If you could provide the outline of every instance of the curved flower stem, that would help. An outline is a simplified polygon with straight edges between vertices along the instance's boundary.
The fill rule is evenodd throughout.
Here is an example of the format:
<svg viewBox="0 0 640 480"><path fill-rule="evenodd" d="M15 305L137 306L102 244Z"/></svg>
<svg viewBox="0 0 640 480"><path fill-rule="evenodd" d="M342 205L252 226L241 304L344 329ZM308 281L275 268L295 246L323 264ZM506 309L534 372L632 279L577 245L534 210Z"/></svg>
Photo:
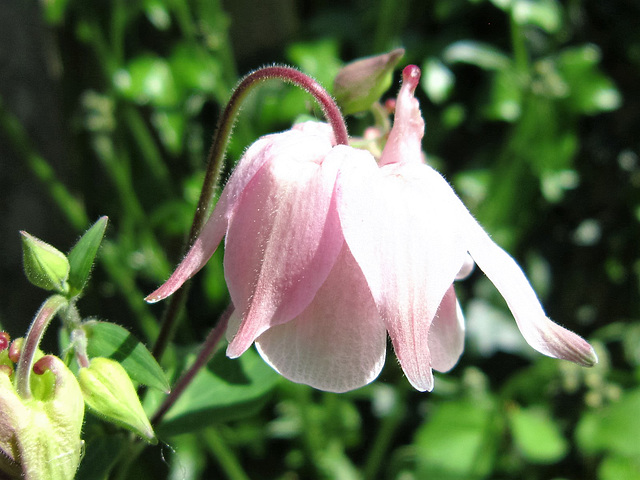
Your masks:
<svg viewBox="0 0 640 480"><path fill-rule="evenodd" d="M68 304L67 300L64 296L55 294L51 296L42 304L31 325L24 341L18 362L16 373L16 389L21 398L26 399L31 399L30 377L35 354L46 329L50 322L60 309Z"/></svg>
<svg viewBox="0 0 640 480"><path fill-rule="evenodd" d="M220 340L221 340L227 327L229 318L233 312L234 308L231 304L224 312L215 326L210 332L204 342L201 350L193 364L182 376L176 383L169 394L150 420L151 424L155 426L160 422L168 411L175 403L202 367L206 365L212 357Z"/></svg>
<svg viewBox="0 0 640 480"><path fill-rule="evenodd" d="M206 174L186 246L192 245L206 221L224 162L224 158L234 124L243 101L253 88L266 80L277 79L293 84L309 92L320 105L328 122L332 126L337 144L348 145L348 135L345 123L339 108L327 91L314 79L294 68L285 66L272 66L259 69L245 76L236 87L219 120L208 157ZM159 362L173 334L178 315L188 295L188 283L172 295L163 314L161 329L153 349L154 356Z"/></svg>

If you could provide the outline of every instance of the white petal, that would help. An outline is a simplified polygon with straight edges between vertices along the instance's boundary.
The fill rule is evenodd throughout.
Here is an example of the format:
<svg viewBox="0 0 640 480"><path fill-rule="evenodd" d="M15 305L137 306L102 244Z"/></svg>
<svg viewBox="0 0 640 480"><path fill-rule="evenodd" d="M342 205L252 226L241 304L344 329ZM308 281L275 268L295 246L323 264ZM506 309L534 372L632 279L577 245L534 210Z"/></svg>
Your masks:
<svg viewBox="0 0 640 480"><path fill-rule="evenodd" d="M431 390L433 383L428 339L431 323L446 292L453 282L465 259L464 237L459 226L460 214L455 206L443 201L443 182L447 190L451 189L437 172L423 164L389 165L379 168L374 161L363 158L361 162L341 172L338 179L338 209L345 239L366 278L381 315L385 322L401 365L411 384L418 390Z"/></svg>
<svg viewBox="0 0 640 480"><path fill-rule="evenodd" d="M233 303L242 315L243 321L229 349L229 356L241 355L262 332L273 326L290 321L307 307L327 277L342 247L343 240L333 196L338 165L354 149L344 149L333 149L329 155L341 157L335 162L324 162L324 155L317 159L292 156L291 152L282 152L265 164L243 191L228 229L225 256L225 276ZM296 144L289 147L295 150L304 150L307 157L310 147Z"/></svg>
<svg viewBox="0 0 640 480"><path fill-rule="evenodd" d="M456 296L453 284L447 291L434 318L428 334L428 342L431 355L432 366L436 371L445 372L449 370L456 364L464 349L464 338L465 330L463 314Z"/></svg>
<svg viewBox="0 0 640 480"><path fill-rule="evenodd" d="M470 247L470 253L475 261L500 292L507 303L525 340L535 349L541 353L556 358L566 359L585 366L591 366L597 363L597 357L592 347L581 337L551 321L546 315L537 297L525 275L515 261L508 254L492 241L483 229L472 219L475 226L470 223L470 233L472 232L472 243Z"/></svg>
<svg viewBox="0 0 640 480"><path fill-rule="evenodd" d="M290 322L270 328L255 341L260 354L275 370L294 382L306 384L324 391L342 392L358 388L374 380L378 375L384 363L386 347L386 331L361 272L346 245L337 260L331 273L306 310Z"/></svg>

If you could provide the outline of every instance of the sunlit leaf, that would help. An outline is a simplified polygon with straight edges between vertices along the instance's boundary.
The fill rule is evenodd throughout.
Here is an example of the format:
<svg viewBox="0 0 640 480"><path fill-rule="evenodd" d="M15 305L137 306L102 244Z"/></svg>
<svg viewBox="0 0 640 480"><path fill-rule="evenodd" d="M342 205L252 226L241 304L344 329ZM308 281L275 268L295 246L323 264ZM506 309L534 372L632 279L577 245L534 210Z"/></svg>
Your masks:
<svg viewBox="0 0 640 480"><path fill-rule="evenodd" d="M107 357L117 361L121 364L129 376L135 381L168 393L170 387L163 371L146 347L123 327L109 322L95 321L90 321L83 324L82 328L85 330L88 340L87 352L90 357Z"/></svg>
<svg viewBox="0 0 640 480"><path fill-rule="evenodd" d="M134 58L127 67L116 72L113 79L114 84L117 89L124 97L141 104L149 103L158 107L172 107L178 104L180 96L170 66L165 59L149 55L145 55Z"/></svg>
<svg viewBox="0 0 640 480"><path fill-rule="evenodd" d="M496 423L491 402L461 400L442 403L419 429L415 441L418 478L432 478L440 480L471 480L483 478L491 471L496 457L499 435L499 427Z"/></svg>
<svg viewBox="0 0 640 480"><path fill-rule="evenodd" d="M267 393L273 388L280 377L251 349L237 359L230 359L225 356L224 350L220 350L206 368L202 369L180 397L174 406L168 412L164 420L156 429L159 435L174 435L200 429L208 425L236 418L242 418L252 414L261 406Z"/></svg>
<svg viewBox="0 0 640 480"><path fill-rule="evenodd" d="M492 45L480 42L468 40L462 40L448 46L443 53L443 57L446 62L451 64L458 63L464 63L476 66L485 70L500 70L509 68L511 61L509 57L497 48Z"/></svg>
<svg viewBox="0 0 640 480"><path fill-rule="evenodd" d="M548 411L542 409L532 408L528 409L522 408L515 408L509 412L509 422L515 445L520 453L530 462L547 464L556 462L562 459L568 452L568 443Z"/></svg>

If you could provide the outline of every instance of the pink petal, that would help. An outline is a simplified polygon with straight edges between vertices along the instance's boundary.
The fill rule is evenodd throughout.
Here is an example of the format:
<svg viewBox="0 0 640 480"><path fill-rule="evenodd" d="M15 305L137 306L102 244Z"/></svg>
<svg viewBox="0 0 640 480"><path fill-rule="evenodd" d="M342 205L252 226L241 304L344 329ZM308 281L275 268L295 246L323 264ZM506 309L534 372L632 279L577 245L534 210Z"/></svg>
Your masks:
<svg viewBox="0 0 640 480"><path fill-rule="evenodd" d="M276 157L290 157L296 154L291 150L297 146L299 150L304 150L305 160L316 161L324 156L331 148L332 135L317 122L307 122L294 130L262 137L249 147L234 170L219 199L213 212L196 240L183 260L165 283L144 299L151 304L167 297L176 291L205 265L217 248L227 230L229 221L233 214L239 198L245 188L265 163Z"/></svg>
<svg viewBox="0 0 640 480"><path fill-rule="evenodd" d="M528 343L539 352L552 357L566 359L584 366L592 366L597 363L597 357L592 347L581 337L551 321L545 314L539 300L521 269L509 255L491 240L487 234L469 214L469 228L472 240L470 247L470 253L475 261L500 292L506 301L513 315L522 334Z"/></svg>
<svg viewBox="0 0 640 480"><path fill-rule="evenodd" d="M318 291L313 301L299 316L287 323L270 328L255 341L260 354L275 370L292 381L309 385L320 390L335 392L344 392L368 384L378 376L384 363L386 348L386 331L362 273L345 244L326 281Z"/></svg>
<svg viewBox="0 0 640 480"><path fill-rule="evenodd" d="M403 71L403 81L397 98L394 119L394 123L387 142L381 155L380 166L396 163L414 163L418 164L423 162L423 158L421 142L425 129L425 124L420 112L418 99L414 98L414 92L418 84L420 76L420 71L418 67L409 64Z"/></svg>
<svg viewBox="0 0 640 480"><path fill-rule="evenodd" d="M324 160L309 158L310 146L292 145L288 155L280 154L262 168L248 185L239 201L227 234L225 258L225 275L233 303L242 315L243 321L228 350L229 357L236 357L243 353L259 335L272 326L290 321L307 307L328 275L342 246L343 240L333 196L337 169L353 150L348 147L334 148ZM296 157L294 152L302 152Z"/></svg>
<svg viewBox="0 0 640 480"><path fill-rule="evenodd" d="M338 180L339 193L338 208L345 239L364 274L381 315L385 322L401 365L411 384L418 390L431 390L433 386L432 361L429 346L429 328L443 298L465 261L464 239L455 223L458 218L447 203L442 201L442 182L450 189L439 174L425 164L392 164L379 168L370 156L359 162L351 162L352 168L343 168Z"/></svg>
<svg viewBox="0 0 640 480"><path fill-rule="evenodd" d="M441 372L445 372L449 370L456 364L464 349L464 335L465 331L463 313L457 300L453 284L447 291L440 305L429 330L428 343L431 356L432 367L436 370Z"/></svg>

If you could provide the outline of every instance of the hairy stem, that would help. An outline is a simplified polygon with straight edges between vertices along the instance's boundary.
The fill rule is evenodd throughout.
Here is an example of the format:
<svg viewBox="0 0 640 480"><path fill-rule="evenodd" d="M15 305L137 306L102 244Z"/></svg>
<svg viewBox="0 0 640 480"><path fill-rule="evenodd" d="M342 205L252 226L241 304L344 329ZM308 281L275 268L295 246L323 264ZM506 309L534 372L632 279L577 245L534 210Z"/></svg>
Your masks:
<svg viewBox="0 0 640 480"><path fill-rule="evenodd" d="M222 338L227 327L229 318L234 310L233 306L229 306L220 318L216 325L210 332L205 340L201 350L193 364L182 376L176 383L163 403L158 409L151 419L151 424L155 426L159 423L191 382L200 369L210 361L214 354L217 346Z"/></svg>
<svg viewBox="0 0 640 480"><path fill-rule="evenodd" d="M44 333L50 322L57 313L62 307L66 306L68 302L66 298L60 295L52 295L42 304L31 325L24 341L18 362L16 373L16 389L21 398L26 399L31 399L30 377L35 355Z"/></svg>

